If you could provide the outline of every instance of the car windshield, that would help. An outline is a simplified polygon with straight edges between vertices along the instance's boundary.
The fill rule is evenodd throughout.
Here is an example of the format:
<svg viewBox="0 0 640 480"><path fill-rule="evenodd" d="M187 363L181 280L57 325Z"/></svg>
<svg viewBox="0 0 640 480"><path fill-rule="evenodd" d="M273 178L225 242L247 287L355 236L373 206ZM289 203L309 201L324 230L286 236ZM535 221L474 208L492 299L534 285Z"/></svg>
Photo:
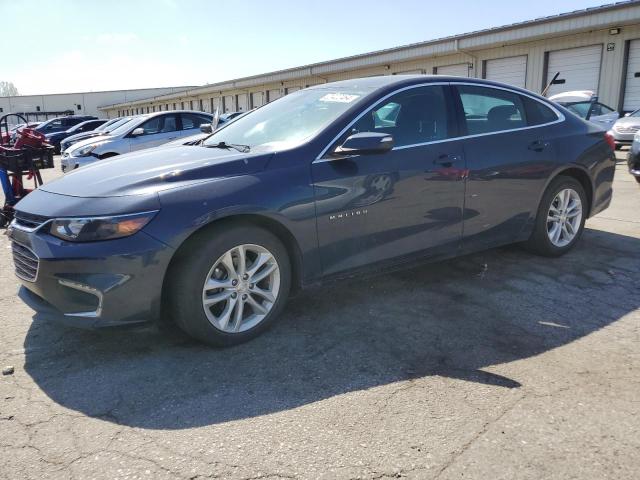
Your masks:
<svg viewBox="0 0 640 480"><path fill-rule="evenodd" d="M310 139L365 96L369 92L347 90L318 89L302 90L283 97L256 110L249 115L238 118L206 139L202 146L213 146L220 143L246 145L253 150L257 149L269 151L281 148L289 148L300 144Z"/></svg>
<svg viewBox="0 0 640 480"><path fill-rule="evenodd" d="M116 136L126 134L134 123L137 123L149 117L146 115L140 115L142 116L137 116L129 120L122 124L118 127L114 129L109 131L109 134Z"/></svg>
<svg viewBox="0 0 640 480"><path fill-rule="evenodd" d="M109 133L113 132L121 126L122 126L132 120L132 117L124 117L126 118L122 118L115 122L101 129L101 131L104 131L105 133Z"/></svg>

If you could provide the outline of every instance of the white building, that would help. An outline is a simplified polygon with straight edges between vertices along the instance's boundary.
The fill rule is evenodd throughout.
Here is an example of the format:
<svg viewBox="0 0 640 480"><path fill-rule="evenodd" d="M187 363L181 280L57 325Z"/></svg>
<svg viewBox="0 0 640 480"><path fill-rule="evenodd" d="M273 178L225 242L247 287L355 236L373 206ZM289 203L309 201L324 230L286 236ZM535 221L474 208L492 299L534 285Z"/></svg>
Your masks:
<svg viewBox="0 0 640 480"><path fill-rule="evenodd" d="M632 0L460 35L279 71L207 85L180 92L156 95L150 98L115 102L99 107L108 117L159 110L190 108L211 111L216 108L226 112L253 108L296 90L309 86L338 80L368 76L412 73L457 75L490 79L516 85L539 93L556 72L560 72L557 84L552 86L549 93L579 89L592 90L598 93L601 102L621 111L629 111L640 107L640 1Z"/></svg>
<svg viewBox="0 0 640 480"><path fill-rule="evenodd" d="M65 94L23 95L8 97L0 97L0 117L7 113L13 113L28 114L30 120L36 121L54 117L69 111L77 115L92 115L100 118L104 113L98 109L100 105L133 101L157 95L170 94L184 91L194 87L185 86L181 87L175 87L140 89L109 91L71 93Z"/></svg>

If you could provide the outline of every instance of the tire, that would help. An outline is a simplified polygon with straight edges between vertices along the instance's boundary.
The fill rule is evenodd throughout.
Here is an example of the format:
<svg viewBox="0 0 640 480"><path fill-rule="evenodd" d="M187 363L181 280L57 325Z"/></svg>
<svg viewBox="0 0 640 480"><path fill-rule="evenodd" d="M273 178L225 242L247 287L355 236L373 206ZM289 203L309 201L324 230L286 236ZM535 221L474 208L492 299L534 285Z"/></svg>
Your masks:
<svg viewBox="0 0 640 480"><path fill-rule="evenodd" d="M575 178L566 176L557 176L550 184L547 188L542 198L537 212L534 229L525 246L528 250L539 255L551 257L557 257L563 255L571 250L579 240L584 230L584 225L589 208L588 201L583 187ZM573 191L579 197L581 208L581 214L579 222L575 220L574 235L565 245L560 237L555 244L552 240L551 236L553 236L549 229L553 229L554 222L548 222L549 215L552 215L550 211L552 204L560 193L568 190ZM561 235L564 235L564 231L561 231ZM568 225L566 231L570 230Z"/></svg>
<svg viewBox="0 0 640 480"><path fill-rule="evenodd" d="M225 347L245 342L259 335L272 325L284 307L291 287L291 269L289 256L285 247L275 235L261 228L252 225L226 222L222 225L206 229L188 240L177 254L168 273L169 279L165 292L170 316L183 331L195 339L216 347ZM232 250L232 255L238 255L240 245L246 253L246 271L250 272L257 259L258 251L267 258L269 253L276 264L278 276L276 286L275 273L255 284L240 279L239 275L229 275L222 258ZM236 296L214 303L205 314L205 302L219 295L228 295L230 291ZM221 282L229 285L225 288L203 291L206 282ZM269 302L255 291L265 292L269 289L276 290L275 301ZM237 307L242 301L243 306L241 310L240 331L234 331ZM249 302L258 303L263 310L268 308L268 312L261 316ZM255 273L260 275L273 266L273 262L258 269ZM224 312L231 309L226 330L223 324ZM235 287L230 287L231 278L237 278ZM268 287L263 290L264 282L268 282ZM220 274L221 281L213 277ZM239 267L232 265L234 269L241 271ZM234 263L238 257L233 257Z"/></svg>

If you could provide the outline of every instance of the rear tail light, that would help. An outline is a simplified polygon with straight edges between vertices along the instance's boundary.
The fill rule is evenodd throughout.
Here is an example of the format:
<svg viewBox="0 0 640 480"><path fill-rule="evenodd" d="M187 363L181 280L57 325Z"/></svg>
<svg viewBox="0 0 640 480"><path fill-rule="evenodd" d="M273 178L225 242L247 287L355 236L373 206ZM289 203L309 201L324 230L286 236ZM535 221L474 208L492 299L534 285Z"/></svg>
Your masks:
<svg viewBox="0 0 640 480"><path fill-rule="evenodd" d="M615 151L615 140L613 136L610 132L606 132L604 136L604 138L607 143L611 149Z"/></svg>

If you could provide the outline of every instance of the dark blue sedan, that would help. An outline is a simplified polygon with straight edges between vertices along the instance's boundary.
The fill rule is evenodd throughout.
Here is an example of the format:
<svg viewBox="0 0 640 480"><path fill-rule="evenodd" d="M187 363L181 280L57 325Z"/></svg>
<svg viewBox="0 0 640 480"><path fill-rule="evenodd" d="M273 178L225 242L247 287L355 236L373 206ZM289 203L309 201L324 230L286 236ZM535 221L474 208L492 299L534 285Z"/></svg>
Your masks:
<svg viewBox="0 0 640 480"><path fill-rule="evenodd" d="M323 281L431 261L516 242L539 254L554 257L570 251L580 239L585 219L605 209L611 201L615 163L613 138L600 128L531 92L487 81L438 76L385 76L326 84L299 91L268 104L222 128L197 145L152 149L103 160L41 187L20 202L10 232L16 273L22 283L20 296L43 316L80 326L95 327L169 318L195 338L214 345L229 345L248 340L267 328L284 308L289 292Z"/></svg>

